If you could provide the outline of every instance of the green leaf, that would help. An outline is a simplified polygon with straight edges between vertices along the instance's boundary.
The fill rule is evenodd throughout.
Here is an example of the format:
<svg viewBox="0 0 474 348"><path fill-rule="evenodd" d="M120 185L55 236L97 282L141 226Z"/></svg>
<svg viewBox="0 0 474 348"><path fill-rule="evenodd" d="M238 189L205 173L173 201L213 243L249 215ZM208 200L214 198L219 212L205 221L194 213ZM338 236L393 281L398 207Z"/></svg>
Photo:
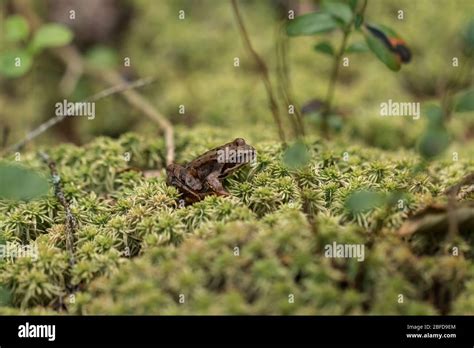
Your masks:
<svg viewBox="0 0 474 348"><path fill-rule="evenodd" d="M44 25L36 32L34 36L30 47L32 51L36 53L42 49L50 47L58 47L63 46L68 44L72 41L73 37L73 33L69 28L61 24L53 23Z"/></svg>
<svg viewBox="0 0 474 348"><path fill-rule="evenodd" d="M455 110L457 112L467 112L474 111L474 89L471 89L458 97L456 101Z"/></svg>
<svg viewBox="0 0 474 348"><path fill-rule="evenodd" d="M401 67L400 62L397 58L396 54L395 54L386 47L383 42L382 42L377 38L373 36L367 32L363 32L368 46L375 56L390 69L393 71L398 71Z"/></svg>
<svg viewBox="0 0 474 348"><path fill-rule="evenodd" d="M86 53L86 57L87 61L92 65L98 68L102 68L107 69L114 68L118 65L119 59L117 52L113 49L108 47L102 46L96 46Z"/></svg>
<svg viewBox="0 0 474 348"><path fill-rule="evenodd" d="M465 31L464 29L463 38L464 44L466 45L469 51L473 51L474 49L474 19L471 19L467 25Z"/></svg>
<svg viewBox="0 0 474 348"><path fill-rule="evenodd" d="M425 159L430 160L439 155L448 147L450 142L449 135L444 127L428 127L424 134L422 136L418 144L418 148L419 152Z"/></svg>
<svg viewBox="0 0 474 348"><path fill-rule="evenodd" d="M337 23L332 16L326 13L311 13L299 16L289 22L287 26L287 35L292 36L311 35L330 31L338 27Z"/></svg>
<svg viewBox="0 0 474 348"><path fill-rule="evenodd" d="M319 52L332 56L334 56L334 50L332 46L329 42L325 41L315 45L314 48L317 52Z"/></svg>
<svg viewBox="0 0 474 348"><path fill-rule="evenodd" d="M3 306L7 306L11 304L11 295L10 291L3 286L0 286L0 307Z"/></svg>
<svg viewBox="0 0 474 348"><path fill-rule="evenodd" d="M429 124L429 126L434 127L438 127L443 125L443 110L437 105L433 105L433 104L427 106L425 112L427 116Z"/></svg>
<svg viewBox="0 0 474 348"><path fill-rule="evenodd" d="M19 77L23 75L31 68L32 64L32 57L26 52L22 50L13 50L1 53L0 54L0 75L10 78L14 78Z"/></svg>
<svg viewBox="0 0 474 348"><path fill-rule="evenodd" d="M359 29L363 23L364 21L364 17L360 14L356 14L356 16L354 24L355 29Z"/></svg>
<svg viewBox="0 0 474 348"><path fill-rule="evenodd" d="M283 162L285 166L291 169L297 169L303 167L309 163L310 157L309 151L304 143L300 141L297 141L286 149L283 155Z"/></svg>
<svg viewBox="0 0 474 348"><path fill-rule="evenodd" d="M45 178L34 171L20 166L16 166L4 163L0 163L0 199L19 200L29 200L44 195L48 192L49 186L48 182Z"/></svg>
<svg viewBox="0 0 474 348"><path fill-rule="evenodd" d="M29 27L27 22L22 16L14 15L7 18L5 22L5 37L7 41L13 42L17 42L23 40L27 38L29 33Z"/></svg>
<svg viewBox="0 0 474 348"><path fill-rule="evenodd" d="M327 0L323 2L322 7L323 11L330 14L331 15L335 18L342 20L343 24L348 24L352 19L353 14L351 9L350 6L345 3L332 0L328 1Z"/></svg>
<svg viewBox="0 0 474 348"><path fill-rule="evenodd" d="M377 207L383 205L387 201L387 197L383 194L378 192L361 190L363 191L357 191L351 194L346 201L345 205L347 209L353 213L357 213L369 211Z"/></svg>
<svg viewBox="0 0 474 348"><path fill-rule="evenodd" d="M368 51L369 51L369 47L368 47L366 42L360 41L362 42L357 42L353 43L346 48L345 53L364 53Z"/></svg>
<svg viewBox="0 0 474 348"><path fill-rule="evenodd" d="M341 131L344 125L343 118L339 115L333 114L335 115L329 115L328 117L328 121L329 127L337 132Z"/></svg>
<svg viewBox="0 0 474 348"><path fill-rule="evenodd" d="M357 7L358 1L359 0L349 0L349 5L353 12Z"/></svg>

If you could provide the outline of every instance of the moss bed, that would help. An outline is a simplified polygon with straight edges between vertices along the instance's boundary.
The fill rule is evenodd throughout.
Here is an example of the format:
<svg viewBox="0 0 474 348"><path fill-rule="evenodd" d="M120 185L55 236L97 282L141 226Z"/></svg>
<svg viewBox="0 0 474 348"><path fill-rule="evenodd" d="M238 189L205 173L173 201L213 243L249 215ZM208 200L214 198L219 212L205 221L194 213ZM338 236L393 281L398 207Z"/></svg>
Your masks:
<svg viewBox="0 0 474 348"><path fill-rule="evenodd" d="M85 146L61 145L45 151L55 160L64 185L64 191L79 224L75 237L75 265L69 266L65 235L65 213L52 192L47 197L29 202L0 201L0 235L2 242L37 245L39 259L25 257L0 261L0 282L4 296L0 314L335 314L474 314L474 239L471 230L461 230L453 239L442 233L434 238L430 231L401 238L397 232L409 215L430 204L445 204L446 198L442 192L474 168L473 156L462 156L457 162L447 157L428 163L423 171L414 171L421 161L414 151L404 150L394 152L314 138L306 139L311 155L310 165L291 171L281 162L282 146L275 141L257 142L247 139L257 150L258 163L240 170L224 183L233 197L208 197L203 201L183 208L179 207L177 189L165 185L164 144L161 138L146 138L133 134L126 134L117 139L99 138ZM178 132L177 145L177 162L186 162L209 148L232 140L217 132L209 137L209 129ZM398 192L404 203L402 208L396 204L379 207L363 213L354 213L346 208L346 200L354 192L367 189L390 193ZM324 246L333 242L365 244L365 261L354 259L331 259L324 256ZM23 154L22 164L38 169L48 177L48 169L34 151ZM464 195L462 200L473 201L473 192ZM457 256L451 253L453 246L461 250ZM143 175L153 169L154 175Z"/></svg>

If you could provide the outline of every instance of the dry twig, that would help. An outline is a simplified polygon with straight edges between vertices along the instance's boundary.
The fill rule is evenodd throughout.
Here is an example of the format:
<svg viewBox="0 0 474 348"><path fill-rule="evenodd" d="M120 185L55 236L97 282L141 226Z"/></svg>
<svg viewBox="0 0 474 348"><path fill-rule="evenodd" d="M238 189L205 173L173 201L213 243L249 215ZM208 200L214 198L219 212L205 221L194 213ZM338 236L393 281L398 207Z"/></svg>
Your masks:
<svg viewBox="0 0 474 348"><path fill-rule="evenodd" d="M256 62L259 73L260 73L266 89L271 111L275 122L277 124L280 140L284 143L286 143L285 135L275 95L269 76L268 70L267 66L263 60L258 54L253 47L247 32L236 0L231 0L232 7L234 12L241 36L245 46L249 53Z"/></svg>
<svg viewBox="0 0 474 348"><path fill-rule="evenodd" d="M165 135L166 151L166 161L168 165L174 161L174 132L173 127L166 117L159 112L153 105L136 91L128 90L119 91L130 104L144 113L148 118L156 123L161 128ZM121 85L127 83L118 72L110 70L108 71L99 71L93 68L86 63L78 51L73 45L54 49L51 51L66 65L67 69L72 70L76 73L83 70L87 74L95 78L99 78L102 82L112 86ZM21 0L15 0L13 4L16 10L27 18L33 31L41 25L41 20L31 9L29 1ZM75 67L70 67L72 63Z"/></svg>
<svg viewBox="0 0 474 348"><path fill-rule="evenodd" d="M14 152L21 150L26 144L34 139L55 125L59 123L64 120L68 116L54 116L42 124L32 131L27 134L24 139L9 147L1 153L4 154ZM122 92L131 89L141 87L154 81L154 79L148 78L144 79L140 79L136 81L130 83L126 83L109 88L91 96L85 99L83 102L94 102L114 94Z"/></svg>
<svg viewBox="0 0 474 348"><path fill-rule="evenodd" d="M286 23L286 21L277 25L276 36L276 47L277 69L277 80L280 93L287 106L292 105L294 106L294 115L289 116L292 124L293 130L296 136L304 136L304 125L302 115L299 108L294 101L291 85L290 74L288 64L288 50L289 40L284 31Z"/></svg>

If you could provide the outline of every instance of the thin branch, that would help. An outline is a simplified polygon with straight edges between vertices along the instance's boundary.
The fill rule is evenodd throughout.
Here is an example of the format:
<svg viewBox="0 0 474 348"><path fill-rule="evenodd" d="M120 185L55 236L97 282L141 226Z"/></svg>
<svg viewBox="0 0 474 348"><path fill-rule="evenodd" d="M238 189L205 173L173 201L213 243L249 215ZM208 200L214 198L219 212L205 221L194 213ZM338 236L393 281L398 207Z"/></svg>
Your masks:
<svg viewBox="0 0 474 348"><path fill-rule="evenodd" d="M457 69L457 73L452 80L448 80L445 84L441 101L441 108L443 112L443 120L446 122L450 120L455 104L453 99L456 92L456 85L461 84L466 76L470 76L470 72L472 71L473 65L474 60L470 57L467 56L460 69Z"/></svg>
<svg viewBox="0 0 474 348"><path fill-rule="evenodd" d="M286 106L293 105L294 109L294 115L290 117L294 132L296 136L304 136L304 126L302 116L299 107L296 106L291 90L291 83L287 59L288 51L288 38L283 32L285 27L286 21L281 22L283 23L277 25L276 36L276 46L277 68L277 78L279 90L282 97L286 104Z"/></svg>
<svg viewBox="0 0 474 348"><path fill-rule="evenodd" d="M162 114L145 98L135 91L130 89L125 89L120 91L119 91L128 103L136 108L161 128L165 136L166 152L166 165L171 164L174 160L175 155L174 138L174 130L172 125L168 119ZM106 84L113 86L125 84L127 83L119 73L113 70L100 70L92 67L84 63L85 73L92 77L96 78ZM74 46L69 46L60 48L54 50L57 56L65 63L72 59L82 59L80 54Z"/></svg>
<svg viewBox="0 0 474 348"><path fill-rule="evenodd" d="M76 87L79 80L84 72L84 63L79 55L78 57L70 57L74 59L66 61L66 70L59 84L59 90L62 94L67 96L73 93Z"/></svg>
<svg viewBox="0 0 474 348"><path fill-rule="evenodd" d="M174 136L174 130L172 124L160 113L157 110L150 102L134 90L131 89L120 92L128 103L144 113L143 114L156 123L163 130L165 139L166 149L166 164L168 165L174 162L175 155ZM124 81L120 75L114 71L101 71L102 79L110 84L118 83Z"/></svg>
<svg viewBox="0 0 474 348"><path fill-rule="evenodd" d="M156 81L156 78L152 77L147 77L149 78L144 78L136 80L132 82L124 82L115 86L111 87L100 92L95 94L87 99L87 101L94 102L114 94L141 87L148 85Z"/></svg>
<svg viewBox="0 0 474 348"><path fill-rule="evenodd" d="M7 153L15 152L20 150L28 143L55 125L67 118L67 116L54 116L42 124L32 131L27 134L26 137L19 142L7 148L2 154L3 155ZM146 78L137 80L131 83L124 83L104 90L87 98L83 102L94 102L114 94L123 92L130 89L141 87L151 83L155 80L151 78Z"/></svg>
<svg viewBox="0 0 474 348"><path fill-rule="evenodd" d="M336 84L338 77L340 69L340 65L341 59L345 51L350 33L350 29L346 29L343 34L343 38L339 48L335 56L331 73L330 80L325 101L325 109L324 113L325 119L331 110L335 89Z"/></svg>
<svg viewBox="0 0 474 348"><path fill-rule="evenodd" d="M244 24L243 20L241 16L239 8L236 0L231 0L232 9L233 9L242 39L247 50L254 60L256 62L258 70L260 73L266 89L271 111L275 122L277 124L280 140L284 143L286 143L285 135L278 107L272 85L270 81L268 70L267 66L263 60L254 49L252 45Z"/></svg>
<svg viewBox="0 0 474 348"><path fill-rule="evenodd" d="M166 117L159 112L155 107L137 92L130 90L124 90L120 92L128 102L142 112L146 116L160 127L164 133L166 146L166 163L169 164L174 161L174 132L173 127ZM99 78L102 82L113 86L126 83L119 73L111 70L106 72L94 69L83 60L81 55L75 47L71 45L65 47L57 48L51 50L69 69L72 61L74 66L79 67L87 74L95 78ZM31 8L30 2L25 0L15 0L13 4L16 10L27 18L33 32L42 24L41 20Z"/></svg>

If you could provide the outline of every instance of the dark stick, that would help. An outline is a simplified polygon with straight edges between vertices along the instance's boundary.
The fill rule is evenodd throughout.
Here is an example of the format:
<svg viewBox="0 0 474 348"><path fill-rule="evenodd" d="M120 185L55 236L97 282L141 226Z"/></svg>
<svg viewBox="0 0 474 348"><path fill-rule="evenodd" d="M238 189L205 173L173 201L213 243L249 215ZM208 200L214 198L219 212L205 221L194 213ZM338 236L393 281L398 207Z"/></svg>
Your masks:
<svg viewBox="0 0 474 348"><path fill-rule="evenodd" d="M2 129L2 136L0 146L0 148L5 148L8 142L8 138L10 133L10 129L9 126L5 125L4 125Z"/></svg>
<svg viewBox="0 0 474 348"><path fill-rule="evenodd" d="M56 167L56 163L44 152L39 152L39 154L42 159L48 166L50 170L53 183L55 196L63 207L66 215L66 248L69 254L69 263L70 267L74 266L75 262L74 249L74 244L75 238L74 236L78 226L77 221L71 211L70 206L64 194L61 179Z"/></svg>

